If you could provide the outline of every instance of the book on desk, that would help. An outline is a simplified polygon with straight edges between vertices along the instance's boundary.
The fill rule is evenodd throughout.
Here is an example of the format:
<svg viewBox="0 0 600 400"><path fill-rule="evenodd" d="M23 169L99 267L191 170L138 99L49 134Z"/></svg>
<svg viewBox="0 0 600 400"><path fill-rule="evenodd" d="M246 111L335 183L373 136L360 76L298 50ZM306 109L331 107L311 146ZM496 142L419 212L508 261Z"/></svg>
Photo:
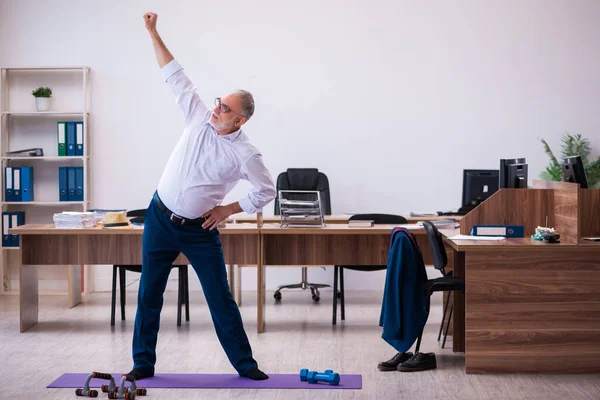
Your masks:
<svg viewBox="0 0 600 400"><path fill-rule="evenodd" d="M374 221L372 220L349 220L348 223L349 226L362 227L373 227L374 225Z"/></svg>

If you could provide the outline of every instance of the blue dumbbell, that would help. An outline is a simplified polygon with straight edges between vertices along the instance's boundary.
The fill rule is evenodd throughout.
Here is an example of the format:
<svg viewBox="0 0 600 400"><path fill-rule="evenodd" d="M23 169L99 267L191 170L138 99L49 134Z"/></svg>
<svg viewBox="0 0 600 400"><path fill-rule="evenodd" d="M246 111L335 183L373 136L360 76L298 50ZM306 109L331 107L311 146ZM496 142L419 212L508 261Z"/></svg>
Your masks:
<svg viewBox="0 0 600 400"><path fill-rule="evenodd" d="M330 385L339 385L340 377L338 373L333 373L333 372L326 374L325 373L321 374L314 371L310 371L307 376L308 382L312 384L319 382L326 382Z"/></svg>
<svg viewBox="0 0 600 400"><path fill-rule="evenodd" d="M308 381L307 377L309 372L309 370L307 369L301 369L300 374L300 380L303 381ZM326 370L322 373L325 374L330 374L334 372L331 370Z"/></svg>

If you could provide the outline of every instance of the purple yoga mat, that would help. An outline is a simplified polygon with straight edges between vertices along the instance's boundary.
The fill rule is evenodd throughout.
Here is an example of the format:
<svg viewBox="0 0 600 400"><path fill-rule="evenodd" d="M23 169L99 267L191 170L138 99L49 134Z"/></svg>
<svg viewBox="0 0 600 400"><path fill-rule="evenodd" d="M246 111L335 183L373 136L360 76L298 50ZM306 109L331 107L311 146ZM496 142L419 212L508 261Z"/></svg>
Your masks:
<svg viewBox="0 0 600 400"><path fill-rule="evenodd" d="M299 374L269 374L269 380L256 381L240 377L236 374L156 374L154 377L136 381L137 387L150 388L209 388L238 389L243 388L250 389L362 389L362 376L358 374L346 374L340 375L340 384L335 386L324 383L311 384L300 380ZM88 373L65 373L49 385L48 388L82 388ZM93 378L90 382L90 387L96 388L109 383L109 381ZM118 386L123 373L111 373ZM125 386L130 386L128 381Z"/></svg>

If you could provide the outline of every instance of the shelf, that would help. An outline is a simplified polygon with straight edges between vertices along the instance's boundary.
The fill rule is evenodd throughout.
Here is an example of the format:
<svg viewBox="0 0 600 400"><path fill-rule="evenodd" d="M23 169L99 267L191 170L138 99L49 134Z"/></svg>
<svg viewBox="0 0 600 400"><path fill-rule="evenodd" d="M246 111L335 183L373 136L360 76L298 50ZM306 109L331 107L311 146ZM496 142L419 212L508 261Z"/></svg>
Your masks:
<svg viewBox="0 0 600 400"><path fill-rule="evenodd" d="M76 160L82 160L89 157L85 156L44 156L40 157L32 156L31 157L23 156L12 157L8 156L9 157L0 157L4 160L26 160L31 161L36 160L53 161Z"/></svg>
<svg viewBox="0 0 600 400"><path fill-rule="evenodd" d="M93 98L90 77L91 67L82 63L58 63L54 65L16 64L0 66L0 164L5 167L28 165L43 172L40 176L35 175L35 186L42 183L40 195L33 198L37 201L5 201L4 192L0 192L0 207L4 212L23 211L26 215L26 221L31 224L51 222L54 214L66 211L86 211L94 205L92 193L93 171L89 163L93 160L89 145L93 142L90 126L92 115L90 102ZM75 156L58 155L57 128L56 123L64 121L83 121L84 125L83 131L84 151ZM56 177L56 171L61 165L84 167L84 194L78 198L83 201L60 201L66 196L59 196L59 181ZM63 88L64 103L52 105L45 111L38 111L31 95L31 89L45 80L50 87L54 81ZM10 287L12 282L18 283L18 278L7 282L5 278L14 278L14 268L11 275L5 271L11 271L12 264L22 251L23 247L1 247L4 251L0 251L0 270L8 276L3 276L0 288L0 294L19 295L19 289ZM40 157L30 157L28 152L11 154L10 151L39 147L51 149ZM50 286L45 290L39 290L39 295L55 295L66 296L70 293L61 287ZM60 281L67 278L57 272L64 266L53 266L48 279ZM0 178L3 182L4 170ZM85 276L86 282L92 278Z"/></svg>
<svg viewBox="0 0 600 400"><path fill-rule="evenodd" d="M51 206L72 205L82 205L86 203L87 202L79 201L58 201L54 202L40 201L33 201L29 202L2 202L3 205L18 205L47 206Z"/></svg>
<svg viewBox="0 0 600 400"><path fill-rule="evenodd" d="M2 68L2 70L13 71L80 71L89 70L89 67L85 66L67 66L63 67L29 67L7 68Z"/></svg>
<svg viewBox="0 0 600 400"><path fill-rule="evenodd" d="M73 116L77 115L77 116L86 114L89 115L89 112L77 111L44 111L42 112L32 111L16 112L10 111L4 111L0 114L4 115L21 116L35 116L46 115L63 116L67 116L71 115Z"/></svg>

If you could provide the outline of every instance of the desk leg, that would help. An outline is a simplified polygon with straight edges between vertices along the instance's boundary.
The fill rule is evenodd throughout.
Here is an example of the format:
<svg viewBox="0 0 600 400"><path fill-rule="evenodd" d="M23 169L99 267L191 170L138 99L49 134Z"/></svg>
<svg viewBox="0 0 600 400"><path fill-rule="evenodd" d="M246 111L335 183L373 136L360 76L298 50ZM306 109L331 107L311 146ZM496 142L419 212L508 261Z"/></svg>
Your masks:
<svg viewBox="0 0 600 400"><path fill-rule="evenodd" d="M465 296L459 292L455 291L453 294L454 303L453 320L453 352L465 352ZM465 278L465 253L461 252L453 251L453 273L455 277L460 277Z"/></svg>
<svg viewBox="0 0 600 400"><path fill-rule="evenodd" d="M2 279L2 283L3 287L1 291L3 292L7 292L11 290L11 285L10 278L11 274L10 269L10 264L9 251L4 251L2 255L2 263L1 267L2 271L1 275Z"/></svg>
<svg viewBox="0 0 600 400"><path fill-rule="evenodd" d="M38 323L38 312L39 300L38 295L39 291L38 282L38 275L37 266L33 265L19 265L19 272L20 286L19 290L20 312L20 332L24 332L31 327ZM23 260L20 256L18 260ZM19 254L21 251L19 248Z"/></svg>
<svg viewBox="0 0 600 400"><path fill-rule="evenodd" d="M235 301L238 307L242 305L241 294L241 284L240 280L241 278L241 274L239 265L234 264L230 264L227 266L228 270L228 279L229 285Z"/></svg>
<svg viewBox="0 0 600 400"><path fill-rule="evenodd" d="M92 271L93 266L91 265L85 265L84 268L84 284L85 286L83 291L86 295L87 294L93 293L93 269Z"/></svg>
<svg viewBox="0 0 600 400"><path fill-rule="evenodd" d="M242 276L242 269L239 265L235 265L234 267L235 279L235 295L238 306L242 306L242 291L241 286L242 280L241 282Z"/></svg>
<svg viewBox="0 0 600 400"><path fill-rule="evenodd" d="M264 330L265 322L265 275L264 257L263 252L264 248L263 235L260 235L259 242L258 262L257 269L257 332L261 334Z"/></svg>
<svg viewBox="0 0 600 400"><path fill-rule="evenodd" d="M68 268L68 298L69 308L72 308L81 303L81 289L82 291L81 282L82 277L81 274L81 265L69 265Z"/></svg>
<svg viewBox="0 0 600 400"><path fill-rule="evenodd" d="M235 284L234 267L232 264L227 264L227 275L228 283L230 290L234 295L234 299L237 303L237 299L235 299L234 288Z"/></svg>

